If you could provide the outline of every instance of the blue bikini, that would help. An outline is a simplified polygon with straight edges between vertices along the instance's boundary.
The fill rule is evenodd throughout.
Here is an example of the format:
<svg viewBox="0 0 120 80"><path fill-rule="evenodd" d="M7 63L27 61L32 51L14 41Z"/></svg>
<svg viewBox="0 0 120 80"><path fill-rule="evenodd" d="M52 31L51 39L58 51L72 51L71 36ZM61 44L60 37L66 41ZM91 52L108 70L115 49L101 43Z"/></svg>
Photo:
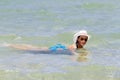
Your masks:
<svg viewBox="0 0 120 80"><path fill-rule="evenodd" d="M49 50L54 51L58 50L59 49L66 50L67 49L64 45L60 44L56 44L56 45L50 47Z"/></svg>

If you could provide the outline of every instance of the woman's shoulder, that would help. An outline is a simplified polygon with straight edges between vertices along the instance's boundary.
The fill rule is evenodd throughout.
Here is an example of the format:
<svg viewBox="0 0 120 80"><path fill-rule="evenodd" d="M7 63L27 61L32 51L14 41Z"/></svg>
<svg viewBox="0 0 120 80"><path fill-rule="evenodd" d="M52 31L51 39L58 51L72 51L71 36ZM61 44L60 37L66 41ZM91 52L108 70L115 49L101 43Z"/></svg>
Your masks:
<svg viewBox="0 0 120 80"><path fill-rule="evenodd" d="M76 49L76 48L75 44L71 44L73 45L69 45L68 48L68 49L72 50Z"/></svg>

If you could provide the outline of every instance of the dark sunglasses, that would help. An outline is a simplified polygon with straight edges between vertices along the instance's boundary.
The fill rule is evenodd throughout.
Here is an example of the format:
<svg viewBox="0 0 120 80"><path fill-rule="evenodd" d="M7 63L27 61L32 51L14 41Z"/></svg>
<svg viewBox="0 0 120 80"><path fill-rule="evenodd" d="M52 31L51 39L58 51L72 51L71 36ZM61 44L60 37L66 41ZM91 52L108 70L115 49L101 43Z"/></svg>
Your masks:
<svg viewBox="0 0 120 80"><path fill-rule="evenodd" d="M85 38L81 38L80 40L83 41L83 40L87 41L89 39Z"/></svg>

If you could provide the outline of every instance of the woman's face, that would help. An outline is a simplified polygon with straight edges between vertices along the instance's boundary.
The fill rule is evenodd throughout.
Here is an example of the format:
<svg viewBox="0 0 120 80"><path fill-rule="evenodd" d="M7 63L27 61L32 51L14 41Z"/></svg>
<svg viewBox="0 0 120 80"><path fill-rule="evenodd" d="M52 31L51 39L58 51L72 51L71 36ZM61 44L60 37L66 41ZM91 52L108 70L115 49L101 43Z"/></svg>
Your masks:
<svg viewBox="0 0 120 80"><path fill-rule="evenodd" d="M88 39L88 37L83 35L80 35L80 37L78 37L78 42L80 46L81 44L82 48L86 43Z"/></svg>

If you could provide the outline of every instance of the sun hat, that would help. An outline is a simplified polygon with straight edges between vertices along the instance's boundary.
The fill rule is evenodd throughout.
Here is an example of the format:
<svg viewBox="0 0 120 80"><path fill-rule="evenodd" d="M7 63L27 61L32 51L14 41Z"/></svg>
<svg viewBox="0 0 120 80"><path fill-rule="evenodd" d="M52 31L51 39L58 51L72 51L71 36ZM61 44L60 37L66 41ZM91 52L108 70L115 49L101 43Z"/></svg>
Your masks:
<svg viewBox="0 0 120 80"><path fill-rule="evenodd" d="M76 43L78 36L83 35L88 37L88 41L90 37L90 35L88 35L86 30L80 30L80 31L74 34L73 39L74 43Z"/></svg>

